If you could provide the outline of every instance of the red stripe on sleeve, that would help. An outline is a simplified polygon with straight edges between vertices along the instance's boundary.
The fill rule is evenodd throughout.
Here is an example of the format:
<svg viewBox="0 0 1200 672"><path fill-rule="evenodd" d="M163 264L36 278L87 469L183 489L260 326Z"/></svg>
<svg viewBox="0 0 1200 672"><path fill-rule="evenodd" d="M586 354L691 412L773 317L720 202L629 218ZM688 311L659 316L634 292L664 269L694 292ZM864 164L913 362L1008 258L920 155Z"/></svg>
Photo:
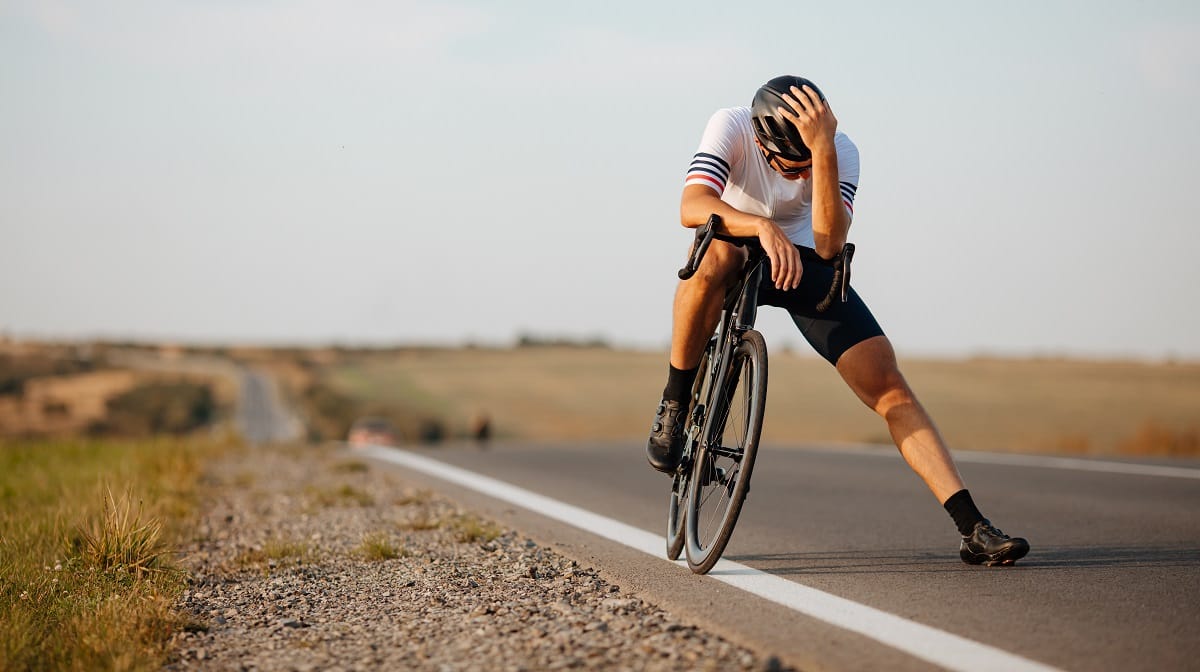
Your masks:
<svg viewBox="0 0 1200 672"><path fill-rule="evenodd" d="M723 192L724 184L710 175L699 173L694 173L688 175L685 181L687 184L695 180L703 180L707 182L716 189L719 193Z"/></svg>

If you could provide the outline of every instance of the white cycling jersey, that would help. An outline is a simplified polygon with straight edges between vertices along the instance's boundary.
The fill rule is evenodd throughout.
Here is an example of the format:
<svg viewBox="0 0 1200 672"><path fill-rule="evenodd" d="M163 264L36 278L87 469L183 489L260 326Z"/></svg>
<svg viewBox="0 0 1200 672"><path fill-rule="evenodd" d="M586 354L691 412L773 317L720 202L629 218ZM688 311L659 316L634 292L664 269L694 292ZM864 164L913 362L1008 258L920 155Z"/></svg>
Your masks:
<svg viewBox="0 0 1200 672"><path fill-rule="evenodd" d="M729 205L744 212L769 218L776 222L793 243L814 248L812 224L812 178L785 179L769 165L755 143L749 106L717 110L710 119L686 177L685 184L702 184L711 188ZM834 138L838 162L840 192L851 218L860 172L858 149L844 133L837 131Z"/></svg>

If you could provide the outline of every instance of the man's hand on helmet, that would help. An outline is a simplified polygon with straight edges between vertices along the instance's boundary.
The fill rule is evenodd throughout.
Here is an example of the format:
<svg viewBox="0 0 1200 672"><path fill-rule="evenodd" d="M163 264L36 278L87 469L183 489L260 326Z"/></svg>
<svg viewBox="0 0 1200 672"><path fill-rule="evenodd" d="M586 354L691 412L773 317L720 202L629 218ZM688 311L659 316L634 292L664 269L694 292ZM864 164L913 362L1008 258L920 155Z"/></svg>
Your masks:
<svg viewBox="0 0 1200 672"><path fill-rule="evenodd" d="M821 99L820 95L806 84L802 89L792 86L789 94L783 94L783 99L791 107L777 107L777 113L795 125L806 145L813 150L831 148L837 127L837 120L827 101Z"/></svg>

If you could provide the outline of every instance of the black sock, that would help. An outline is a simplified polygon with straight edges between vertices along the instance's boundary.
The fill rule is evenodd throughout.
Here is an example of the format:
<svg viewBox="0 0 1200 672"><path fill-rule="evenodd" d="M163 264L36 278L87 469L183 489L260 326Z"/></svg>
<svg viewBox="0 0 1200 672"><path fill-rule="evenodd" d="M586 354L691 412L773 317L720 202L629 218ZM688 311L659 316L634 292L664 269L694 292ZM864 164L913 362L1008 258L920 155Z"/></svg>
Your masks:
<svg viewBox="0 0 1200 672"><path fill-rule="evenodd" d="M943 506L952 517L958 529L963 536L969 536L973 531L976 523L984 519L982 515L977 508L968 490L964 489L957 492L945 501Z"/></svg>
<svg viewBox="0 0 1200 672"><path fill-rule="evenodd" d="M699 367L686 370L677 369L673 365L669 365L669 375L666 387L663 392L663 400L673 400L685 405L690 403L692 391Z"/></svg>

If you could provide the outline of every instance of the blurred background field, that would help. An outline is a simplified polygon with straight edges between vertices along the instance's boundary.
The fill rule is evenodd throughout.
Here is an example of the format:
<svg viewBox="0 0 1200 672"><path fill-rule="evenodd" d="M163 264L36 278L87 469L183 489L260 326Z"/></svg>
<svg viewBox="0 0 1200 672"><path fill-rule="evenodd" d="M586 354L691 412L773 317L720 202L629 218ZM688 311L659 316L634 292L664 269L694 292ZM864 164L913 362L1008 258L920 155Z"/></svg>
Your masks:
<svg viewBox="0 0 1200 672"><path fill-rule="evenodd" d="M465 435L472 417L490 416L498 438L538 440L642 440L665 379L665 353L553 345L497 349L407 349L372 351L326 351L305 369L335 396L441 420L449 436ZM959 360L902 360L903 369L953 447L960 449L1108 455L1200 455L1200 364L979 358ZM824 360L783 352L771 353L766 440L775 444L815 441L889 443L884 423L861 404Z"/></svg>
<svg viewBox="0 0 1200 672"><path fill-rule="evenodd" d="M181 363L182 350L171 348L151 348L104 344L0 342L0 437L130 436L179 435L208 430L226 421L237 397L236 381L218 372ZM154 366L140 366L141 360L130 360L131 352L152 352Z"/></svg>
<svg viewBox="0 0 1200 672"><path fill-rule="evenodd" d="M642 443L665 376L665 353L614 349L598 344L527 340L512 348L335 348L187 347L124 343L0 342L0 670L83 669L99 660L108 669L150 669L169 659L169 642L176 633L202 627L172 607L186 583L170 558L192 513L205 464L240 448L235 437L239 382L250 371L268 374L305 424L310 445L344 440L366 418L379 421L396 443L433 444L477 438L480 418L488 420L494 438L513 441ZM1200 457L1200 363L1176 363L979 358L958 360L905 360L902 365L954 448L1102 456ZM825 361L780 349L771 355L765 441L781 446L812 442L888 442L883 422L856 400Z"/></svg>
<svg viewBox="0 0 1200 672"><path fill-rule="evenodd" d="M186 434L213 430L227 420L237 386L216 368L207 378L195 361L223 361L269 373L304 420L311 441L344 440L354 422L371 416L394 426L398 442L429 443L470 437L484 418L496 439L544 441L643 440L665 378L666 356L660 352L611 349L600 344L527 341L512 348L266 348L262 347L192 348L139 345L8 344L0 349L0 435L23 436ZM1096 455L1200 456L1200 363L981 358L936 360L901 358L902 369L955 449ZM885 425L849 392L832 367L817 358L780 349L771 353L765 441L772 443L843 442L889 443Z"/></svg>

